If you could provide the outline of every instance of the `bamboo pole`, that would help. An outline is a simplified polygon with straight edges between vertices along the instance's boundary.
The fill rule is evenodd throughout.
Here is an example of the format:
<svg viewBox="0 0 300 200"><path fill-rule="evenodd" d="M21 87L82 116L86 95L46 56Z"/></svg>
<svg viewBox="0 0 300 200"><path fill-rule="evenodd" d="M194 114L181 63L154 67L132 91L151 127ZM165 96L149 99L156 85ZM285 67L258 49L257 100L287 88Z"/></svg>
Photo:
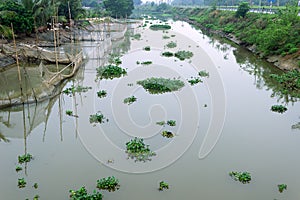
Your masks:
<svg viewBox="0 0 300 200"><path fill-rule="evenodd" d="M16 60L18 71L18 77L20 89L21 95L21 99L22 103L24 103L23 96L22 82L21 82L22 80L21 79L20 64L19 66L18 54L16 44L15 37L14 33L13 24L11 23L12 34L14 43L14 47L16 52Z"/></svg>

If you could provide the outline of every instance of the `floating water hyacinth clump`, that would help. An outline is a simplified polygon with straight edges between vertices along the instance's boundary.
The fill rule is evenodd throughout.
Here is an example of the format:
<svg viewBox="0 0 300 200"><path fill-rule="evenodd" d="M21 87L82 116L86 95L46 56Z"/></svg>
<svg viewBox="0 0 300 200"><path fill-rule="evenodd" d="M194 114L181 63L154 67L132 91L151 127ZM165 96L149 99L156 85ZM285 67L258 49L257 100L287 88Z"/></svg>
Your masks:
<svg viewBox="0 0 300 200"><path fill-rule="evenodd" d="M170 42L165 46L169 48L173 48L177 47L177 43L172 41Z"/></svg>
<svg viewBox="0 0 300 200"><path fill-rule="evenodd" d="M19 156L18 157L18 162L21 164L30 162L33 158L33 156L31 154L27 153L26 154Z"/></svg>
<svg viewBox="0 0 300 200"><path fill-rule="evenodd" d="M173 78L175 79L159 78L152 77L150 78L144 79L146 80L137 81L137 84L141 85L143 88L151 94L156 94L170 92L177 91L181 89L184 85L184 82L178 79Z"/></svg>
<svg viewBox="0 0 300 200"><path fill-rule="evenodd" d="M82 93L86 92L91 89L92 89L92 87L78 86L75 87L73 84L71 87L67 88L61 92L69 96L72 96L76 93Z"/></svg>
<svg viewBox="0 0 300 200"><path fill-rule="evenodd" d="M167 30L171 29L171 26L170 25L162 24L154 24L150 26L150 29L153 30Z"/></svg>
<svg viewBox="0 0 300 200"><path fill-rule="evenodd" d="M97 187L98 189L107 190L110 192L117 190L120 188L119 182L118 178L117 180L114 176L108 176L110 177L99 179L101 180L97 180Z"/></svg>
<svg viewBox="0 0 300 200"><path fill-rule="evenodd" d="M20 178L19 180L18 178L18 186L19 188L23 188L26 187L27 182L26 182L24 178Z"/></svg>
<svg viewBox="0 0 300 200"><path fill-rule="evenodd" d="M233 171L228 174L235 180L240 182L244 184L246 183L250 183L251 179L251 176L249 172L235 172Z"/></svg>
<svg viewBox="0 0 300 200"><path fill-rule="evenodd" d="M100 98L106 97L107 96L107 92L105 90L101 90L97 92L97 96Z"/></svg>
<svg viewBox="0 0 300 200"><path fill-rule="evenodd" d="M164 181L160 181L158 190L161 191L163 191L165 189L169 189L169 184Z"/></svg>
<svg viewBox="0 0 300 200"><path fill-rule="evenodd" d="M183 51L179 51L174 54L175 57L182 61L186 59L190 59L193 55L194 54L190 51L181 50Z"/></svg>
<svg viewBox="0 0 300 200"><path fill-rule="evenodd" d="M165 131L167 130L163 131L162 131L161 135L164 137L169 138L173 138L174 136L174 134L170 131Z"/></svg>
<svg viewBox="0 0 300 200"><path fill-rule="evenodd" d="M97 112L96 114L90 115L89 120L90 123L100 123L100 124L108 121L101 112Z"/></svg>
<svg viewBox="0 0 300 200"><path fill-rule="evenodd" d="M103 196L100 192L96 192L95 189L92 194L88 194L87 190L84 186L79 189L75 191L76 190L69 190L70 195L68 196L70 196L70 200L102 200Z"/></svg>
<svg viewBox="0 0 300 200"><path fill-rule="evenodd" d="M97 76L100 80L103 79L110 79L119 78L127 74L127 71L124 69L116 65L111 64L103 67L99 67L95 70L97 70Z"/></svg>
<svg viewBox="0 0 300 200"><path fill-rule="evenodd" d="M281 194L284 190L287 190L287 185L285 184L280 184L276 186L278 186L278 190Z"/></svg>
<svg viewBox="0 0 300 200"><path fill-rule="evenodd" d="M283 113L287 111L287 108L281 105L274 105L271 107L271 111L281 113Z"/></svg>
<svg viewBox="0 0 300 200"><path fill-rule="evenodd" d="M134 96L129 97L125 98L123 102L126 104L130 105L131 104L133 103L138 99Z"/></svg>
<svg viewBox="0 0 300 200"><path fill-rule="evenodd" d="M136 162L141 161L145 162L147 161L151 161L151 157L156 155L156 153L150 150L149 145L146 145L143 140L142 138L135 138L126 143L126 153L128 154L128 158L134 159L135 161Z"/></svg>

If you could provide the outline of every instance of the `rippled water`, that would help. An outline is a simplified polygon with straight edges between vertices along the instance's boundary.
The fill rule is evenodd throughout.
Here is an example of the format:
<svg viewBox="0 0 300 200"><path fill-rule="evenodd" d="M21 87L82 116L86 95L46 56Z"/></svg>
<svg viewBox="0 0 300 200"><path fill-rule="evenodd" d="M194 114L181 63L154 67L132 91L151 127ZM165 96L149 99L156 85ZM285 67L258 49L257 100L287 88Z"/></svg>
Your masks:
<svg viewBox="0 0 300 200"><path fill-rule="evenodd" d="M93 87L88 92L69 97L63 94L55 98L36 105L26 105L0 111L1 154L0 189L1 199L31 199L37 194L43 199L68 199L70 189L78 189L82 186L86 186L90 192L96 188L96 180L113 175L120 180L121 189L113 193L103 192L105 199L200 199L298 199L300 195L298 188L300 162L298 158L300 130L292 126L300 121L299 104L296 100L288 101L278 95L277 87L269 78L269 74L281 72L248 52L231 44L207 36L183 22L170 22L173 29L167 32L153 31L146 28L136 28L133 32L142 34L141 40L135 40L131 38L116 42L111 52L117 53L122 52L122 67L126 68L128 74L122 78L110 80L96 80L96 68L106 62L107 58L97 53L96 44L87 42L80 44L89 59L75 78L69 81L65 87L69 87L73 84ZM154 95L148 93L135 82L152 76L156 77L177 78L185 82L185 87L176 92ZM134 137L143 137L152 150L157 153L150 162L140 163L127 158L125 151L125 143ZM161 52L167 51L188 50L194 53L193 57L185 61L162 57ZM251 184L242 184L231 179L227 173L234 171L249 171L252 176ZM15 172L19 156L28 151L35 159L26 165L26 170ZM95 126L89 123L89 116L100 110L109 121ZM195 86L190 86L187 80L196 76L200 70L207 70L211 75ZM283 114L274 113L269 110L273 104L285 104L289 110ZM158 126L156 121L175 119L177 123L176 127ZM161 192L157 191L158 183L162 180L168 182L171 189ZM171 139L163 138L160 134L162 130L172 130L176 135ZM18 189L17 180L23 177L27 180L27 188ZM125 98L133 95L137 97L137 101L130 105L122 103ZM276 185L281 183L285 183L289 186L287 192L279 193ZM96 94L100 89L108 92L107 97L99 99ZM168 49L164 46L170 41L178 43L176 49ZM66 115L65 110L71 110L80 117L76 118ZM153 64L145 66L136 63L151 60ZM144 46L151 46L151 51L143 51ZM38 183L38 190L32 187L34 183ZM170 39L163 39L163 35L169 35Z"/></svg>

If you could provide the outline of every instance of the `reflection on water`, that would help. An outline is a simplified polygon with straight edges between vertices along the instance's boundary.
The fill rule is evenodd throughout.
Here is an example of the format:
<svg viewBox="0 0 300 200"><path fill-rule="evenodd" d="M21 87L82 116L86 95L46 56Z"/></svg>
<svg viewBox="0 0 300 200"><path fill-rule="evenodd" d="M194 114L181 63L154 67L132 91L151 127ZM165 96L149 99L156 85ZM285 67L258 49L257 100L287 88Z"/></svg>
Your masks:
<svg viewBox="0 0 300 200"><path fill-rule="evenodd" d="M269 74L282 72L241 48L221 40L204 35L184 22L170 22L174 28L167 34L175 34L174 38L162 40L163 32L153 32L143 28L129 31L142 34L141 40L130 40L129 33L125 39L113 42L112 48L102 49L101 43L84 42L77 44L87 55L86 61L75 77L65 83L65 89L72 86L93 87L85 93L77 93L71 97L62 94L41 103L21 106L0 110L0 153L1 160L0 183L1 199L31 199L37 194L43 199L68 199L68 191L72 189L76 190L84 185L90 190L94 188L97 179L113 175L120 180L120 190L113 193L104 192L104 199L199 199L240 199L248 200L257 199L295 199L299 197L298 186L300 162L298 158L300 136L299 131L299 112L300 108L296 99L280 96L278 86L270 79ZM226 121L219 140L209 155L202 160L198 159L199 148L204 140L214 111L221 112L212 102L209 86L216 78L216 73L212 73L214 69L220 74L226 93ZM185 87L174 93L150 95L135 82L157 75L167 78L178 78L185 82ZM157 155L149 162L139 164L127 159L125 143L135 136L145 138L145 141ZM122 67L127 68L128 74L122 78L96 81L96 68L108 63L108 53L121 55ZM185 62L160 56L166 44L172 40L177 42L179 49L194 51L194 58ZM242 185L231 180L227 173L234 170L239 171L249 171L254 178L249 185ZM25 171L16 174L17 156L28 152L34 156L34 160L27 164ZM204 69L211 74L203 83L191 87L186 81ZM282 115L270 112L270 106L278 100L287 103L288 111ZM89 121L89 116L100 110L109 122L93 126ZM165 121L171 119L176 120L176 126L171 129L156 125L157 121ZM163 180L169 183L171 189L159 193L156 186ZM29 186L21 190L17 188L17 180L24 176ZM281 183L288 183L288 190L281 194L277 193L277 185ZM172 138L163 138L160 133L166 129L177 134ZM135 95L138 101L130 105L124 104L124 98ZM154 63L147 66L138 65L135 61L150 60ZM96 93L101 90L107 90L107 96L99 99ZM70 110L79 118L66 115L66 110ZM146 46L151 46L151 51L147 52L142 50ZM32 188L33 183L38 183L39 189ZM208 53L212 61L203 53ZM146 171L150 173L133 174Z"/></svg>

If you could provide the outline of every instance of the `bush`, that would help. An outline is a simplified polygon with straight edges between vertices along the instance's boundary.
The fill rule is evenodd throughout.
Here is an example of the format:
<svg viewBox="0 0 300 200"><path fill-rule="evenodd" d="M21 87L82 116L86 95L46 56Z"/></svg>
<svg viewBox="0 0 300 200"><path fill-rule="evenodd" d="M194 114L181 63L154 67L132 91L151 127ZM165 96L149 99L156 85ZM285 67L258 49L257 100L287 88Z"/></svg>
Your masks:
<svg viewBox="0 0 300 200"><path fill-rule="evenodd" d="M249 10L250 10L250 7L248 2L243 2L241 3L240 3L236 12L235 16L239 18L240 17L244 18Z"/></svg>

